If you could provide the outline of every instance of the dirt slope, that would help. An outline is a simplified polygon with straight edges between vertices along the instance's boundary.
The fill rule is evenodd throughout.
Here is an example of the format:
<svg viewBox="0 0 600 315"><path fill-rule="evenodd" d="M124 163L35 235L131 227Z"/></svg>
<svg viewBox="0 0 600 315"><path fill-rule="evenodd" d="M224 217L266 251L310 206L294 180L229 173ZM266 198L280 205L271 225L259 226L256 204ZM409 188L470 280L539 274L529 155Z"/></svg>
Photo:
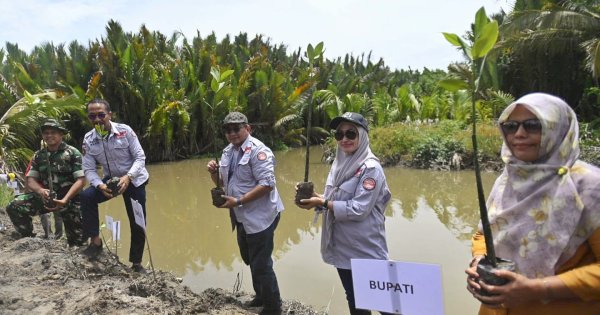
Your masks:
<svg viewBox="0 0 600 315"><path fill-rule="evenodd" d="M245 308L242 303L252 298L248 295L241 293L234 294L220 289L208 289L198 295L182 284L179 279L167 272L157 271L154 278L152 274L141 275L132 272L130 268L120 263L104 251L97 261L90 261L81 254L83 248L68 248L65 240L48 240L37 237L29 238L18 238L4 210L0 208L0 314L257 314L261 308ZM309 307L294 301L284 301L284 314L318 314ZM34 226L39 227L35 222L40 220L35 217ZM35 231L39 235L44 234L41 230Z"/></svg>

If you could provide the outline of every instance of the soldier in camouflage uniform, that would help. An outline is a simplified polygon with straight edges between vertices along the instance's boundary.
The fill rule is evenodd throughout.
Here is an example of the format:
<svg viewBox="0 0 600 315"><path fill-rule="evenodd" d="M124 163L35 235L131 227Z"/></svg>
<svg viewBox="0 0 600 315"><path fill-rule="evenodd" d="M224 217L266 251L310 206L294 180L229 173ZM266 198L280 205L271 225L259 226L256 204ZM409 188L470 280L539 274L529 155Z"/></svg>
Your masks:
<svg viewBox="0 0 600 315"><path fill-rule="evenodd" d="M6 210L16 230L24 237L33 236L32 216L58 211L63 220L68 243L72 246L83 246L83 232L80 213L79 191L83 188L85 181L84 173L82 169L82 155L78 150L62 141L64 134L69 131L54 119L48 119L40 127L43 139L48 146L36 152L26 173L26 186L32 192L19 195L7 206ZM53 193L57 196L51 200L52 194L49 189L49 175L51 175Z"/></svg>

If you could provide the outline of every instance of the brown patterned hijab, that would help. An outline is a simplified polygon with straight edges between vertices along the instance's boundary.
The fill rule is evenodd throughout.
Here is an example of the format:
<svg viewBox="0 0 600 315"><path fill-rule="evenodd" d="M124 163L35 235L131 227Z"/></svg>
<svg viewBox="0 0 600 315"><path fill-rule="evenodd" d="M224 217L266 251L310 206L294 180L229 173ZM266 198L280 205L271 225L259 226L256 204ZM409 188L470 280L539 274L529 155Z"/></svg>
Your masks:
<svg viewBox="0 0 600 315"><path fill-rule="evenodd" d="M564 101L557 97L542 93L533 93L522 97L507 107L499 118L499 123L506 121L517 105L523 106L531 112L542 122L542 134L538 159L534 162L523 162L513 156L505 140L502 149L502 158L505 163L505 168L495 183L488 200L488 205L495 246L498 257L515 260L519 273L531 278L554 275L556 270L574 254L576 250L600 225L600 169L579 160L578 122L575 113Z"/></svg>

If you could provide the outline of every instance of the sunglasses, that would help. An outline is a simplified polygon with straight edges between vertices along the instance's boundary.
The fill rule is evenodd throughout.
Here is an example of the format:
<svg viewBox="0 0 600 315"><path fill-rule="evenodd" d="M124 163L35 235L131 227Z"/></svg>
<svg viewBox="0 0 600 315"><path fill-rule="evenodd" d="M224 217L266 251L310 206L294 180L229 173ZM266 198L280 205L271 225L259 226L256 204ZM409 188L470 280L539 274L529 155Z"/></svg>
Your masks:
<svg viewBox="0 0 600 315"><path fill-rule="evenodd" d="M355 140L358 135L359 134L355 131L351 129L344 131L339 131L339 130L334 133L334 136L337 141L340 141L345 137L350 140Z"/></svg>
<svg viewBox="0 0 600 315"><path fill-rule="evenodd" d="M541 133L542 129L542 125L539 119L528 119L520 122L518 121L507 121L500 124L502 131L506 134L512 134L516 133L521 125L523 126L524 130L528 133L536 134Z"/></svg>
<svg viewBox="0 0 600 315"><path fill-rule="evenodd" d="M101 119L101 120L105 118L107 114L103 112L102 112L95 114L96 113L91 113L86 116L91 120L95 120L97 118Z"/></svg>
<svg viewBox="0 0 600 315"><path fill-rule="evenodd" d="M232 126L225 126L222 128L224 133L226 134L233 133L237 133L241 130L243 126L241 125L236 125Z"/></svg>

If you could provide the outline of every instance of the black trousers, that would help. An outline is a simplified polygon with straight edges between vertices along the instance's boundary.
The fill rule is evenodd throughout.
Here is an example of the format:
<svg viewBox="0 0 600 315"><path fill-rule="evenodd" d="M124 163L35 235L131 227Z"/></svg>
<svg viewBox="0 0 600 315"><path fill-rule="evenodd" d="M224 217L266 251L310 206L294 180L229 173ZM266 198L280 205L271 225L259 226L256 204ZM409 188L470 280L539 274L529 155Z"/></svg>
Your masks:
<svg viewBox="0 0 600 315"><path fill-rule="evenodd" d="M277 310L281 308L281 302L280 293L276 276L273 267L273 261L271 256L273 251L274 245L273 243L274 233L280 219L280 214L278 214L273 223L266 229L260 232L252 234L247 234L242 224L237 222L237 240L242 258L245 264L250 266L253 286L256 294L256 298L262 301L264 306L264 310Z"/></svg>
<svg viewBox="0 0 600 315"><path fill-rule="evenodd" d="M138 187L130 184L127 189L122 195L128 216L131 235L131 243L129 255L129 261L133 263L141 263L145 244L145 233L143 228L136 224L132 206L131 199L136 200L142 207L145 219L147 224L146 207L146 192L145 190L146 182ZM99 235L99 217L98 204L109 200L103 193L94 187L88 187L80 193L81 201L81 209L84 233L84 237L95 237Z"/></svg>

